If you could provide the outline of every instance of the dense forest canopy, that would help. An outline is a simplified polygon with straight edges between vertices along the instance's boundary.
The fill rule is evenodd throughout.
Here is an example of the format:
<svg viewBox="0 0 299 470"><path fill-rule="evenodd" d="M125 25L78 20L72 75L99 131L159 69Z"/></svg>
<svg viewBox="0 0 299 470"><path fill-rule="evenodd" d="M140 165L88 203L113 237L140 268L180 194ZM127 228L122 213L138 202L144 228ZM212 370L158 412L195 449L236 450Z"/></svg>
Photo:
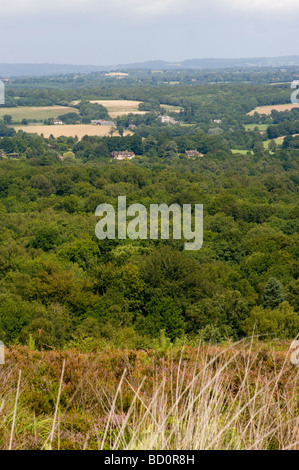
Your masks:
<svg viewBox="0 0 299 470"><path fill-rule="evenodd" d="M272 111L271 115L247 115L257 106L287 103L290 99L290 85L271 85L250 83L198 84L191 80L203 77L203 72L183 71L179 84L158 86L153 73L139 71L123 80L103 78L98 74L75 77L56 77L51 88L49 78L15 79L7 87L7 107L69 105L76 99L75 113L65 119L110 119L107 109L100 105L88 103L92 99L126 99L142 101L145 114L124 116L116 119L119 136L46 138L13 129L7 116L0 123L0 147L3 154L0 163L0 341L26 344L33 339L40 348L61 348L80 343L87 338L122 346L144 348L153 344L163 329L171 342L186 338L203 338L209 340L239 339L255 331L265 337L272 335L284 338L296 336L299 329L299 266L298 139L294 134L299 133L298 110L280 112ZM152 203L204 204L204 243L201 251L185 252L183 240L97 240L94 231L96 223L95 208L102 203L117 204L117 196L125 195L129 204L140 203L147 207ZM162 104L181 107L179 112L168 112L179 121L173 125L162 124L156 116L164 113ZM130 162L111 161L110 153L117 150L134 152L137 156ZM188 159L184 153L195 148L204 157ZM227 78L228 71L209 71L207 75ZM122 130L133 125L135 130L125 137ZM265 81L267 74L271 78L275 71L268 69L261 74ZM273 139L266 148L266 140L284 137L280 146ZM254 77L254 71L243 70L243 76ZM179 74L167 71L167 80ZM7 158L8 154L17 155L17 159Z"/></svg>

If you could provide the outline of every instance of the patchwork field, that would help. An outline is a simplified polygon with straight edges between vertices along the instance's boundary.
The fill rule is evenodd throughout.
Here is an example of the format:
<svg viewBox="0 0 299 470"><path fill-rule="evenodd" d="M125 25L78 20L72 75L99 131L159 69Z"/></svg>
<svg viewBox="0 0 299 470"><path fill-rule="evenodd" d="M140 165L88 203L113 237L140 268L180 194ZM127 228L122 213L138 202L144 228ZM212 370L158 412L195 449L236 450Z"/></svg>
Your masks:
<svg viewBox="0 0 299 470"><path fill-rule="evenodd" d="M257 126L259 130L259 131L263 132L267 130L268 126L267 124L246 124L244 126L247 131L253 131Z"/></svg>
<svg viewBox="0 0 299 470"><path fill-rule="evenodd" d="M161 107L167 111L174 112L175 112L179 113L183 108L179 106L177 106L161 104Z"/></svg>
<svg viewBox="0 0 299 470"><path fill-rule="evenodd" d="M289 111L295 108L299 108L299 104L294 104L290 103L288 104L274 105L270 105L258 107L251 111L251 112L247 114L251 116L256 113L261 114L270 115L272 110L275 110L280 112L283 111Z"/></svg>
<svg viewBox="0 0 299 470"><path fill-rule="evenodd" d="M109 115L113 118L123 115L126 115L131 113L136 114L141 114L139 115L145 114L145 111L139 111L137 106L141 103L140 101L124 100L92 100L89 102L100 104L105 107L108 111ZM74 101L72 104L76 105L80 101Z"/></svg>
<svg viewBox="0 0 299 470"><path fill-rule="evenodd" d="M139 111L138 106L141 102L132 100L92 100L89 102L100 104L105 107L108 111L109 115L113 118L124 115L131 114L129 113L143 115L147 113L144 111ZM179 106L175 106L163 104L162 103L161 107L168 111L175 112L180 112L182 108ZM80 101L73 101L72 104L77 105Z"/></svg>
<svg viewBox="0 0 299 470"><path fill-rule="evenodd" d="M57 118L58 116L72 112L78 113L78 110L76 108L60 106L50 106L46 107L28 107L6 108L0 108L0 118L7 114L12 116L13 121L22 121L23 119L40 120L48 119L53 118Z"/></svg>
<svg viewBox="0 0 299 470"><path fill-rule="evenodd" d="M281 136L274 139L273 139L276 143L278 145L282 145L283 142L286 136ZM264 142L265 149L266 148L270 147L269 146L270 141L271 143L271 139L268 139L268 140ZM299 135L299 134L293 134L292 136L294 137Z"/></svg>
<svg viewBox="0 0 299 470"><path fill-rule="evenodd" d="M28 133L35 133L40 135L43 134L45 138L49 138L51 134L56 138L61 136L72 137L77 136L80 141L85 135L94 136L108 136L112 128L111 126L102 126L78 124L76 125L61 125L39 126L13 126L16 131L21 130ZM124 131L124 135L128 135L132 132L128 131ZM116 131L115 135L118 135Z"/></svg>

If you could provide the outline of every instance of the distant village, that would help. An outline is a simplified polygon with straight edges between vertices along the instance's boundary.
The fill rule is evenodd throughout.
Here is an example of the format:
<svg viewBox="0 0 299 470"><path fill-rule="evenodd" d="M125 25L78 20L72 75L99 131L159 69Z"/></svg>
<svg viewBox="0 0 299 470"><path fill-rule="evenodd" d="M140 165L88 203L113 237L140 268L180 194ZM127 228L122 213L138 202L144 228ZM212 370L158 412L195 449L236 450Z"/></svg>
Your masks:
<svg viewBox="0 0 299 470"><path fill-rule="evenodd" d="M91 124L93 125L108 126L114 126L116 125L115 122L111 121L101 120L91 120ZM62 125L65 123L62 120L58 119L54 119L53 124L56 125Z"/></svg>
<svg viewBox="0 0 299 470"><path fill-rule="evenodd" d="M172 117L167 115L161 115L156 119L158 120L162 123L171 124L180 124L180 122L176 120ZM117 124L113 121L101 120L91 120L91 124L93 125L106 126L114 126ZM56 125L63 125L64 123L62 120L58 119L54 119L53 124ZM135 128L137 127L132 124L130 124L130 128ZM218 123L218 120L213 121ZM219 122L221 122L220 119Z"/></svg>
<svg viewBox="0 0 299 470"><path fill-rule="evenodd" d="M114 160L129 160L133 159L136 155L132 152L126 151L113 151L111 154L111 158ZM185 154L188 159L202 157L204 156L204 154L199 152L196 150L185 150Z"/></svg>
<svg viewBox="0 0 299 470"><path fill-rule="evenodd" d="M119 160L117 161L126 160L131 160L135 157L136 157L135 153L125 150L127 151L113 151L110 155L113 160ZM188 159L195 158L200 158L204 156L204 154L195 150L185 150L185 154ZM0 149L0 157L7 159L17 159L21 156L20 155L19 153L7 153L2 149ZM63 162L63 156L59 154L59 160Z"/></svg>
<svg viewBox="0 0 299 470"><path fill-rule="evenodd" d="M120 161L125 160L131 160L136 157L135 153L125 150L127 151L113 151L110 155L112 160ZM166 115L161 115L157 118L161 123L168 124L180 124L180 122L175 120L173 117ZM91 125L106 126L116 126L116 123L114 121L110 121L101 119L99 120L91 120ZM185 156L189 159L194 158L192 159L204 157L204 154L197 151L199 150L185 150ZM59 119L54 119L54 125L63 125L64 123ZM133 131L136 127L132 122L128 127ZM63 156L59 155L60 160L63 160ZM214 120L214 122L221 122L221 120Z"/></svg>
<svg viewBox="0 0 299 470"><path fill-rule="evenodd" d="M118 161L127 160L131 160L136 157L135 153L131 151L125 150L116 150L111 152L110 156L112 160ZM166 114L161 114L156 117L156 120L163 124L174 125L179 125L183 122L178 121L173 117ZM91 125L96 126L117 127L117 123L111 120L99 119L91 119L90 122ZM187 159L194 159L201 158L205 155L196 149L186 149L184 153ZM0 157L7 159L19 159L21 155L18 153L7 153L2 149L0 149ZM53 125L57 126L61 126L67 124L60 118L56 118L52 120ZM131 120L128 126L129 129L134 132L137 127L133 122L133 120ZM219 124L217 123L222 123L220 119L214 119L213 122ZM58 155L60 161L63 161L64 159L63 155ZM43 123L34 122L32 125L42 125Z"/></svg>

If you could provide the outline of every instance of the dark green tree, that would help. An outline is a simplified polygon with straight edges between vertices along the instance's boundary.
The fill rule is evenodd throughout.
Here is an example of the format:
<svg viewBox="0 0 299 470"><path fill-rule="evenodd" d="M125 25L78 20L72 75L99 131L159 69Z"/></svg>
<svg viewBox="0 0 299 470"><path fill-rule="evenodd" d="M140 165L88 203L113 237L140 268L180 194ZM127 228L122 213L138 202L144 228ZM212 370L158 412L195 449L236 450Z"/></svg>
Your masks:
<svg viewBox="0 0 299 470"><path fill-rule="evenodd" d="M6 124L11 124L12 120L12 116L10 115L5 115L4 114L3 119Z"/></svg>
<svg viewBox="0 0 299 470"><path fill-rule="evenodd" d="M178 337L180 337L185 330L185 324L180 307L176 304L174 300L169 297L161 297L163 298L154 297L146 307L148 314L144 321L140 321L140 330L144 333L157 338L163 328L166 332L166 336L173 340Z"/></svg>
<svg viewBox="0 0 299 470"><path fill-rule="evenodd" d="M263 303L263 308L267 308L272 310L278 307L284 300L284 296L283 296L281 284L279 282L276 278L270 278L266 285L264 294Z"/></svg>

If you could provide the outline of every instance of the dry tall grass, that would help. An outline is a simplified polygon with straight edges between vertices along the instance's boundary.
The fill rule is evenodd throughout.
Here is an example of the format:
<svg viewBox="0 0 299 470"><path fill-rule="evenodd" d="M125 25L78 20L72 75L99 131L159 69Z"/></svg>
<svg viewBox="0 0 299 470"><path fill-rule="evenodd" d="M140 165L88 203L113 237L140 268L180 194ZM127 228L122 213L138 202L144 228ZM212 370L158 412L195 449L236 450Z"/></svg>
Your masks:
<svg viewBox="0 0 299 470"><path fill-rule="evenodd" d="M106 351L87 355L74 352L57 353L33 352L24 349L9 351L7 363L0 370L0 448L8 448L13 428L13 449L109 449L134 450L138 449L161 450L242 449L299 449L298 369L290 363L289 355L247 343L242 343L223 347L202 346L159 353L152 351ZM21 368L22 375L17 408L18 372Z"/></svg>

